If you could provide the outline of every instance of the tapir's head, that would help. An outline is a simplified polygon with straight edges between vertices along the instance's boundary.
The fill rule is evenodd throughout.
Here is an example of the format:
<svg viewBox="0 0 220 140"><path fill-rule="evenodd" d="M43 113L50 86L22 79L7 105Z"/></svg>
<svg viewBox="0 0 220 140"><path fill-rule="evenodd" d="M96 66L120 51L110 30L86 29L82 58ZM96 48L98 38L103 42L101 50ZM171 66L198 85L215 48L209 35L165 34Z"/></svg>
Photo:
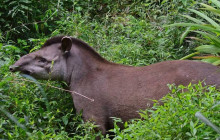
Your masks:
<svg viewBox="0 0 220 140"><path fill-rule="evenodd" d="M72 46L72 39L69 37L58 37L51 40L48 40L43 46L40 50L33 52L22 57L13 65L9 67L12 72L18 71L22 73L30 75L38 79L64 80L64 73L66 72L67 66L66 62L67 56Z"/></svg>

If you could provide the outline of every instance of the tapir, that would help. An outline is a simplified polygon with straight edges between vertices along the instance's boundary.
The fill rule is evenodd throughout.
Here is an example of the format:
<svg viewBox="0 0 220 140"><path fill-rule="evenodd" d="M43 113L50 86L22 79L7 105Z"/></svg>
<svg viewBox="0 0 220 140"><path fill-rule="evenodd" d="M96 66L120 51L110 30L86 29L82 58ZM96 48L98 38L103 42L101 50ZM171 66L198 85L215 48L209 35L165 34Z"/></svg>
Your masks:
<svg viewBox="0 0 220 140"><path fill-rule="evenodd" d="M68 84L71 91L74 91L94 100L95 101L90 101L82 96L72 93L73 102L77 112L83 111L82 116L85 121L92 121L98 125L103 134L113 127L113 122L112 117L120 118L124 121L139 117L138 111L152 106L152 100L158 100L170 92L167 84L183 85L187 85L190 83L198 83L199 81L203 81L208 85L220 86L220 71L219 67L206 63L198 61L186 60L177 60L161 62L147 66L140 67L136 67L113 63L108 61L102 57L91 47L86 43L78 39L68 36L57 36L48 39L40 49L36 51L21 57L14 65L10 66L10 70L14 72L17 71L30 75L37 79L47 79L64 81Z"/></svg>

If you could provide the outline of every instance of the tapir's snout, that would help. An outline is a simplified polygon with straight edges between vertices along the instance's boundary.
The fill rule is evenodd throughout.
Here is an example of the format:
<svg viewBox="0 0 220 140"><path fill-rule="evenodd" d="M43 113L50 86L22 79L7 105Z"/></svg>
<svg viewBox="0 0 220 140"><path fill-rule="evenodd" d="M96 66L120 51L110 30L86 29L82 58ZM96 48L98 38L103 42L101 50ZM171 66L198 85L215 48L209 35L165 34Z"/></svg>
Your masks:
<svg viewBox="0 0 220 140"><path fill-rule="evenodd" d="M13 72L17 72L18 71L24 74L31 75L32 73L32 72L28 70L22 69L18 66L14 65L11 65L9 68L10 71Z"/></svg>
<svg viewBox="0 0 220 140"><path fill-rule="evenodd" d="M12 65L9 67L9 70L12 72L18 71L19 67L20 66Z"/></svg>
<svg viewBox="0 0 220 140"><path fill-rule="evenodd" d="M29 74L31 73L28 67L26 66L30 66L32 59L33 61L32 57L31 57L27 55L23 56L17 61L12 65L9 67L9 70L12 72L18 72L18 71L22 73Z"/></svg>

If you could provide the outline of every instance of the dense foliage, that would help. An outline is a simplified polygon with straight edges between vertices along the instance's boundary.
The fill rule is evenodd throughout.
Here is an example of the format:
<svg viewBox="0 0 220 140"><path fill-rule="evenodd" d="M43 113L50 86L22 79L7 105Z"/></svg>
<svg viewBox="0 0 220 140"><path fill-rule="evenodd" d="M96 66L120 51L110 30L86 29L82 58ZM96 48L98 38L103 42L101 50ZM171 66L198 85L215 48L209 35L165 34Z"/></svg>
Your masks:
<svg viewBox="0 0 220 140"><path fill-rule="evenodd" d="M191 0L137 0L128 1L104 0L100 1L90 0L87 1L77 0L48 1L44 0L3 0L0 6L0 21L4 24L0 24L0 113L0 139L48 139L52 138L57 139L94 139L98 136L104 139L108 139L109 135L103 136L98 132L95 131L95 125L91 123L86 123L82 121L80 113L76 115L71 96L67 93L53 88L49 85L55 85L60 88L66 83L59 83L47 81L41 81L43 85L36 82L25 81L20 75L10 73L8 68L12 64L22 55L40 48L44 41L52 36L63 34L70 35L82 39L93 47L104 57L110 61L136 66L141 66L167 60L179 59L189 54L194 52L194 48L204 43L191 40L180 40L186 33L184 28L164 26L175 23L186 22L186 18L180 15L189 15L196 18L198 14L192 14L187 8L198 10L200 1L206 4L211 4L204 0L195 1ZM207 126L195 117L195 113L199 111L207 117L210 121L216 125L220 124L219 104L216 104L220 99L218 90L211 86L207 87L200 84L185 87L181 86L171 88L171 93L161 100L166 103L160 107L155 100L155 106L151 109L145 110L140 114L142 118L125 123L125 130L120 130L116 123L111 137L115 139L200 139L208 138L212 139L220 136L211 128ZM210 18L216 19L215 14L209 14ZM197 35L193 32L187 31L188 35ZM115 122L120 122L120 119L115 118ZM219 34L215 34L218 39ZM188 89L187 92L182 89Z"/></svg>
<svg viewBox="0 0 220 140"><path fill-rule="evenodd" d="M217 18L220 17L220 2L216 0L211 0L212 2L217 8L213 7L213 6L202 3L201 4L203 8L201 8L202 10L200 11L192 9L188 9L195 14L196 14L201 18L196 18L186 15L182 15L185 17L189 19L195 23L179 23L171 25L172 26L187 26L189 27L183 35L182 34L181 43L188 33L193 31L194 32L199 34L203 37L202 38L198 37L189 37L192 39L198 40L204 43L200 47L199 45L196 49L198 52L191 54L183 58L184 59L190 57L191 57L196 54L200 54L201 53L202 55L193 58L202 59L202 61L211 63L214 65L219 65L220 63L220 55L219 57L220 51L220 40L219 36L220 32L220 20ZM205 10L210 12L209 13L210 17L205 13ZM204 31L199 31L202 30Z"/></svg>
<svg viewBox="0 0 220 140"><path fill-rule="evenodd" d="M170 94L160 100L165 103L162 107L156 100L152 109L148 109L140 113L142 119L134 120L127 124L125 124L126 128L120 132L117 128L113 130L116 134L115 139L162 139L209 139L217 139L220 135L215 132L211 127L207 127L204 122L195 117L196 112L200 112L215 124L217 125L220 124L220 118L219 114L220 106L219 102L220 97L220 93L215 87L207 86L202 86L201 82L199 84L184 86L181 85L177 87L175 86L170 86L171 92Z"/></svg>

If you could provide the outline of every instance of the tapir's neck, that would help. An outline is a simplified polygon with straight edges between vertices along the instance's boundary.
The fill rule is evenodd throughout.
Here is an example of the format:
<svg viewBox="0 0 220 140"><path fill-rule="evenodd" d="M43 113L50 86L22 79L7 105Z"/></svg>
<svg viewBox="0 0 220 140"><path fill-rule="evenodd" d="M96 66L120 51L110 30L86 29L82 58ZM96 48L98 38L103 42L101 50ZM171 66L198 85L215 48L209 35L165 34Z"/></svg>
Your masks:
<svg viewBox="0 0 220 140"><path fill-rule="evenodd" d="M111 65L114 63L109 62L103 58L101 59L93 54L85 50L82 50L78 51L73 51L78 53L71 54L67 61L67 76L65 76L65 81L70 85L71 83L71 86L75 85L85 80L96 73L105 66Z"/></svg>

